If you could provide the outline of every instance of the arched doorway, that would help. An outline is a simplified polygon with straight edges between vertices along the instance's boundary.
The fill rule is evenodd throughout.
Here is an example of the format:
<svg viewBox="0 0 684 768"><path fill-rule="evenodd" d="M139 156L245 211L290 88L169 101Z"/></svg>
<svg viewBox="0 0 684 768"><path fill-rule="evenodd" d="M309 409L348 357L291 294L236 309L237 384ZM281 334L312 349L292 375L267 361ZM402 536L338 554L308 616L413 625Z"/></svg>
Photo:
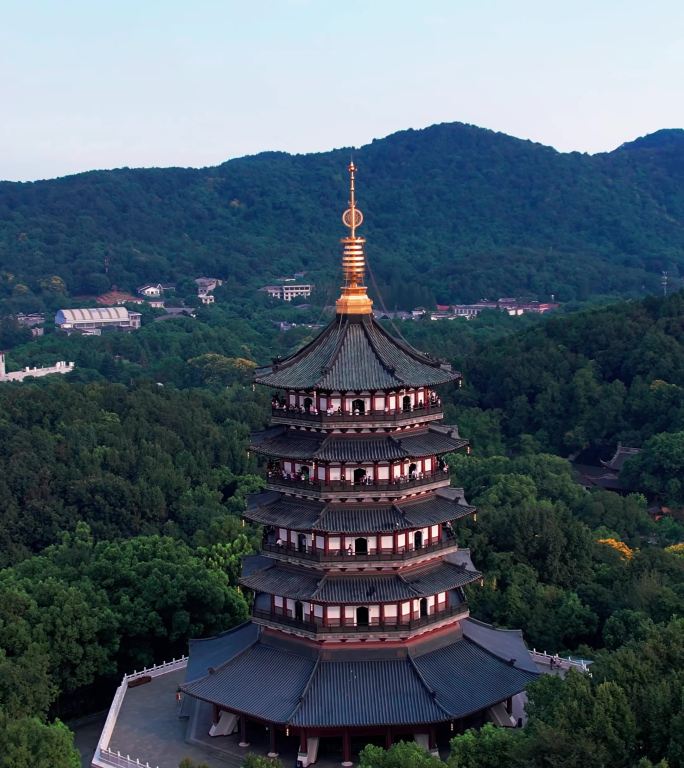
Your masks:
<svg viewBox="0 0 684 768"><path fill-rule="evenodd" d="M306 534L300 533L297 540L298 542L298 552L307 552L307 539Z"/></svg>
<svg viewBox="0 0 684 768"><path fill-rule="evenodd" d="M359 468L354 470L353 476L355 484L360 484L364 482L367 474L366 470L362 468Z"/></svg>
<svg viewBox="0 0 684 768"><path fill-rule="evenodd" d="M410 396L406 395L405 395L402 400L402 405L403 411L410 411L411 409L411 400Z"/></svg>
<svg viewBox="0 0 684 768"><path fill-rule="evenodd" d="M299 471L300 478L305 481L308 481L309 477L310 471L308 466L302 466Z"/></svg>
<svg viewBox="0 0 684 768"><path fill-rule="evenodd" d="M303 402L303 405L305 412L309 413L311 409L313 402L312 398L306 397Z"/></svg>
<svg viewBox="0 0 684 768"><path fill-rule="evenodd" d="M408 470L408 474L410 479L416 479L417 468L417 464L412 462L409 466Z"/></svg>
<svg viewBox="0 0 684 768"><path fill-rule="evenodd" d="M352 413L354 414L363 415L365 412L365 401L359 398L352 401Z"/></svg>
<svg viewBox="0 0 684 768"><path fill-rule="evenodd" d="M421 618L429 616L428 615L428 602L426 598L422 598L420 601L420 616Z"/></svg>
<svg viewBox="0 0 684 768"><path fill-rule="evenodd" d="M414 545L415 549L421 549L423 545L423 531L416 531L414 535Z"/></svg>
<svg viewBox="0 0 684 768"><path fill-rule="evenodd" d="M369 626L369 610L366 606L361 606L356 609L356 626Z"/></svg>
<svg viewBox="0 0 684 768"><path fill-rule="evenodd" d="M368 554L368 543L366 538L357 538L355 541L355 555L364 555Z"/></svg>
<svg viewBox="0 0 684 768"><path fill-rule="evenodd" d="M300 601L296 601L294 607L294 616L295 620L299 621L303 621L303 603Z"/></svg>

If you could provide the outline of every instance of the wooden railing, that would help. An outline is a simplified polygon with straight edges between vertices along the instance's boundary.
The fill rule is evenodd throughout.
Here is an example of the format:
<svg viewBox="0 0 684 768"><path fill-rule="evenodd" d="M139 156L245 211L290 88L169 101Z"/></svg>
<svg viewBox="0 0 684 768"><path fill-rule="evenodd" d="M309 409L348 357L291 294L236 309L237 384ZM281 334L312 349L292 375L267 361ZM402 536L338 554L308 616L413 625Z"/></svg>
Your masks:
<svg viewBox="0 0 684 768"><path fill-rule="evenodd" d="M334 620L329 619L324 625L322 620L307 620L295 618L292 612L273 612L254 608L252 614L255 619L264 620L271 624L280 625L302 630L314 634L338 634L354 633L352 634L379 632L386 633L403 633L407 631L427 626L457 615L464 615L468 610L467 600L455 605L425 616L407 620L381 621L377 619L369 619L368 623L359 625L351 622L347 623L340 619Z"/></svg>
<svg viewBox="0 0 684 768"><path fill-rule="evenodd" d="M360 413L344 413L336 410L331 413L324 411L313 412L294 408L280 408L272 406L272 418L277 421L279 420L314 425L330 425L358 423L369 424L376 422L401 422L415 418L419 419L427 416L439 418L443 416L443 409L441 403L432 405L419 406L409 409L381 410L371 410Z"/></svg>
<svg viewBox="0 0 684 768"><path fill-rule="evenodd" d="M375 561L402 561L416 558L423 554L427 554L456 546L457 542L453 536L419 547L402 547L400 552L372 549L366 553L350 552L344 548L328 552L308 546L301 548L293 544L280 544L264 541L261 547L262 551L319 562L337 562L348 561L352 563L356 561L368 562Z"/></svg>
<svg viewBox="0 0 684 768"><path fill-rule="evenodd" d="M356 483L345 480L337 480L326 482L313 479L301 479L295 476L284 477L275 470L266 474L266 481L269 486L291 489L311 490L325 492L347 492L351 495L361 495L377 491L389 490L394 491L412 488L436 482L440 480L449 480L450 477L448 471L439 470L431 473L425 473L414 478L397 478L393 480L379 480L366 483L364 482Z"/></svg>

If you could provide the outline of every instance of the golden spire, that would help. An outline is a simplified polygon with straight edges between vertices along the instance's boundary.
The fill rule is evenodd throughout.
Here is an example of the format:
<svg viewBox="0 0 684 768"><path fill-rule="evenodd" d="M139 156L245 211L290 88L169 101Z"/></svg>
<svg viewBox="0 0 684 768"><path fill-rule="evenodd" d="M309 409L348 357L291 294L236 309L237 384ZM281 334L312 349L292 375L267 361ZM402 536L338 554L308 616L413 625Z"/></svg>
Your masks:
<svg viewBox="0 0 684 768"><path fill-rule="evenodd" d="M356 167L352 161L348 168L350 175L350 194L349 207L342 216L342 221L350 230L350 235L342 239L343 247L342 265L345 284L342 288L342 293L336 304L337 314L370 314L372 310L372 302L366 293L366 288L364 284L365 272L365 260L364 247L365 239L356 235L356 230L363 222L362 212L356 207L355 192L355 175Z"/></svg>

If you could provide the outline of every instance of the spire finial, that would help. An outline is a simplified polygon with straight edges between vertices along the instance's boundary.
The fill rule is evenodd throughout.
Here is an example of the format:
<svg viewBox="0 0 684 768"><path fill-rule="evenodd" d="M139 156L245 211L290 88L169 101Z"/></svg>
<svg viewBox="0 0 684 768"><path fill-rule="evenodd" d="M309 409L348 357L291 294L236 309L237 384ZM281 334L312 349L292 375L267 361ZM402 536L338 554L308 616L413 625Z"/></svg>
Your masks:
<svg viewBox="0 0 684 768"><path fill-rule="evenodd" d="M350 191L349 208L343 213L342 220L345 226L349 228L350 232L349 236L341 239L344 246L342 263L345 283L342 289L342 294L337 303L337 314L370 314L372 310L372 302L366 294L366 288L364 284L365 272L365 256L363 246L365 239L356 235L356 231L363 221L363 213L356 207L355 188L355 174L357 169L352 159L348 167L350 178Z"/></svg>

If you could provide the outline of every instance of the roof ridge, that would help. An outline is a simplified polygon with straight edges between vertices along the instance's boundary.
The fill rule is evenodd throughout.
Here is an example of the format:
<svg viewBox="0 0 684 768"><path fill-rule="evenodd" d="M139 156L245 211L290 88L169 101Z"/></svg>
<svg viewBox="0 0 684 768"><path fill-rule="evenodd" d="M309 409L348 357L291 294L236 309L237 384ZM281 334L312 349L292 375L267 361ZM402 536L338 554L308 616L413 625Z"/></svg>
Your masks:
<svg viewBox="0 0 684 768"><path fill-rule="evenodd" d="M346 334L342 332L341 333L344 315L338 315L337 326L338 339L327 364L326 368L322 369L318 377L316 378L314 386L318 386L321 380L333 367L340 353L342 347L346 338Z"/></svg>
<svg viewBox="0 0 684 768"><path fill-rule="evenodd" d="M407 381L397 373L396 366L389 362L379 348L369 328L378 328L371 315L370 317L364 317L362 324L363 330L371 348L379 360L383 368L399 382L406 385Z"/></svg>
<svg viewBox="0 0 684 768"><path fill-rule="evenodd" d="M292 720L297 712L303 704L306 696L313 682L315 676L321 663L321 655L319 651L315 664L304 687L302 690L297 703L288 718L288 723Z"/></svg>
<svg viewBox="0 0 684 768"><path fill-rule="evenodd" d="M438 692L430 686L417 665L410 651L408 652L407 657L411 666L421 683L428 692L436 705L438 707L449 716L451 717L454 715L449 710L438 701Z"/></svg>

